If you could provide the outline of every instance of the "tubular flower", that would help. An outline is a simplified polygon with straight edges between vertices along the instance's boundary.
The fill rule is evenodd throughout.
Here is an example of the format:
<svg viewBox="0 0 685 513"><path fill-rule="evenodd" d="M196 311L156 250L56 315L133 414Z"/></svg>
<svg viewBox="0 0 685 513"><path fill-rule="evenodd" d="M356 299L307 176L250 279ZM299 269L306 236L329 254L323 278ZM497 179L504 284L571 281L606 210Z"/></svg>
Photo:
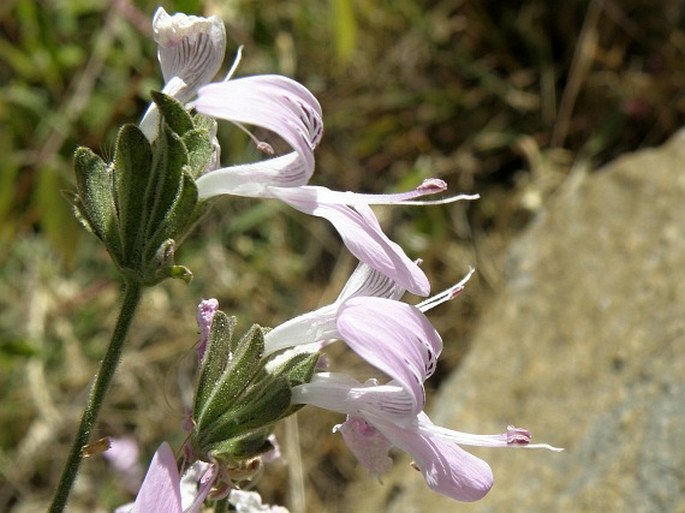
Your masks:
<svg viewBox="0 0 685 513"><path fill-rule="evenodd" d="M334 303L294 318L276 327L265 335L265 355L289 348L300 347L318 352L326 340L341 339L356 353L369 363L394 380L384 388L377 388L366 392L367 399L382 391L381 397L393 397L399 402L396 409L398 418L404 418L410 413L415 416L422 410L425 400L424 381L434 373L443 345L442 339L423 313L428 310L458 295L473 273L473 269L457 284L415 306L398 301L405 289L384 275L361 262Z"/></svg>
<svg viewBox="0 0 685 513"><path fill-rule="evenodd" d="M422 409L424 398L423 382L434 372L438 356L442 349L442 339L419 308L395 300L403 293L403 289L383 275L361 263L351 277L347 285L334 303L290 320L267 333L265 337L265 354L296 346L313 344L328 339L341 339L356 353L372 365L393 378L403 387L411 391L411 396L401 396L402 401L410 400L415 414Z"/></svg>
<svg viewBox="0 0 685 513"><path fill-rule="evenodd" d="M335 302L287 321L265 334L265 356L284 349L313 344L332 339L340 338L336 323L338 312L345 301L357 297L373 297L393 299L398 299L404 294L404 290L389 278L362 262L357 267L348 280Z"/></svg>
<svg viewBox="0 0 685 513"><path fill-rule="evenodd" d="M314 150L321 138L323 128L321 108L315 97L305 88L296 82L281 76L266 75L241 78L208 85L200 89L195 108L206 115L235 122L261 126L277 134L293 148L290 153L247 164L226 167L209 172L198 178L197 184L200 197L205 198L226 194L251 197L277 199L304 213L327 219L339 233L345 245L357 258L392 278L417 295L428 295L430 288L426 276L401 248L384 234L369 204L428 204L475 198L471 196L460 196L437 202L415 202L416 198L446 190L446 184L440 180L428 180L414 190L405 193L382 195L369 195L332 191L326 188L306 185L314 171Z"/></svg>
<svg viewBox="0 0 685 513"><path fill-rule="evenodd" d="M380 386L372 379L364 385L346 375L327 373L321 373L314 376L310 382L293 388L292 404L311 404L322 408L347 414L347 420L342 424L334 427L334 431L340 431L349 448L361 463L374 473L382 473L389 469L388 452L392 445L410 454L430 488L437 492L457 500L468 502L478 500L485 496L493 484L492 471L487 463L463 450L460 445L491 447L514 447L543 448L555 451L561 450L545 444L530 444L531 437L528 431L509 426L505 433L493 435L478 435L460 432L434 425L423 411L414 414L412 392L392 382Z"/></svg>

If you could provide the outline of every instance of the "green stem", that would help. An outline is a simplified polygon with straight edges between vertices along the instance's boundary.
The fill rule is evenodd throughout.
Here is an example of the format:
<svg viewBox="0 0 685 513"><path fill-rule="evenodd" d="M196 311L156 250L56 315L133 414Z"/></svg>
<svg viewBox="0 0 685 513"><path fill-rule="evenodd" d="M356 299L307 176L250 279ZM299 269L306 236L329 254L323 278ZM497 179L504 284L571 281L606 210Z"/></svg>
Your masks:
<svg viewBox="0 0 685 513"><path fill-rule="evenodd" d="M48 513L62 513L65 507L82 459L82 448L88 444L92 429L96 421L121 356L123 344L133 319L142 294L142 285L128 280L123 291L123 300L120 313L107 350L91 388L86 406L84 410L78 430L66 462Z"/></svg>

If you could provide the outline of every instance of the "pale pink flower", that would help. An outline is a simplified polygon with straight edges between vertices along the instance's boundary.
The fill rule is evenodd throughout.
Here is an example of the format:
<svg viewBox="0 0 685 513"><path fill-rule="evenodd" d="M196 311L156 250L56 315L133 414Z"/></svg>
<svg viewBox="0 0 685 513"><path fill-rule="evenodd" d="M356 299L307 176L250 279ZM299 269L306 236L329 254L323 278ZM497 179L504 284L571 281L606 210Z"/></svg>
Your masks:
<svg viewBox="0 0 685 513"><path fill-rule="evenodd" d="M422 313L455 297L472 274L473 269L462 281L414 307L386 298L353 295L343 300L334 311L336 334L368 362L392 379L383 385L372 379L363 384L344 374L316 373L309 382L292 388L292 404L307 404L347 414L347 420L333 429L342 433L347 445L361 463L377 475L389 469L388 450L394 446L410 454L430 487L440 493L461 501L479 500L489 491L493 481L492 472L487 463L461 449L460 445L495 447L519 447L557 449L545 444L530 445L530 432L509 426L505 433L494 435L475 435L456 431L434 425L423 410L425 400L424 381L433 373L443 342Z"/></svg>
<svg viewBox="0 0 685 513"><path fill-rule="evenodd" d="M530 444L530 432L509 426L505 433L493 435L478 435L460 432L434 425L423 411L415 413L414 402L411 398L412 392L392 382L379 386L373 379L363 385L350 377L341 374L321 373L314 376L310 382L293 388L292 404L309 404L348 415L347 420L333 429L342 433L346 444L361 463L375 473L380 473L388 469L388 451L392 445L410 454L430 487L439 493L460 501L475 501L486 495L493 483L492 471L487 463L463 450L460 445L491 447L514 447L543 448L555 451L561 450L545 444Z"/></svg>
<svg viewBox="0 0 685 513"><path fill-rule="evenodd" d="M201 113L216 118L230 121L247 133L261 150L272 157L260 161L218 169L219 149L215 139L216 150L210 169L196 180L200 198L204 199L222 194L277 199L304 213L324 218L331 222L348 248L357 258L391 277L414 294L428 296L430 289L426 276L401 248L384 234L369 205L380 204L431 205L478 197L464 195L433 201L416 201L420 197L445 191L447 186L442 180L430 179L413 190L404 193L371 195L332 191L326 188L307 185L315 168L314 151L323 134L322 112L319 102L309 90L294 80L280 75L266 75L232 78L240 59L240 51L225 80L211 83L223 61L226 44L225 27L218 17L205 18L181 14L169 15L160 7L153 18L153 30L165 83L162 91ZM293 149L284 155L273 156L273 146L258 140L243 125L259 126L277 134ZM159 115L156 105L152 104L139 125L150 141L157 138Z"/></svg>
<svg viewBox="0 0 685 513"><path fill-rule="evenodd" d="M193 490L189 496L186 483L182 494L181 479L173 452L165 441L159 448L154 455L134 503L117 508L116 513L198 513L213 484L215 476L213 467L203 466L204 471L200 477L195 469L191 468L192 476L190 486Z"/></svg>
<svg viewBox="0 0 685 513"><path fill-rule="evenodd" d="M390 277L415 294L427 296L430 289L426 276L401 248L384 234L369 204L428 204L470 199L475 196L460 196L436 202L415 202L416 198L446 190L446 184L440 180L429 180L412 191L397 194L371 195L332 191L326 188L306 185L314 171L314 150L321 138L323 127L321 108L315 97L299 83L278 75L265 75L234 79L208 85L200 89L195 107L201 113L236 123L260 126L277 134L293 148L290 153L247 164L230 166L208 172L197 179L199 195L203 198L226 194L279 200L304 213L327 219L338 232L347 248L360 260Z"/></svg>
<svg viewBox="0 0 685 513"><path fill-rule="evenodd" d="M112 466L121 476L126 489L132 492L137 492L143 472L143 469L139 461L139 448L137 442L131 437L123 437L121 438L110 438L110 448L103 454Z"/></svg>

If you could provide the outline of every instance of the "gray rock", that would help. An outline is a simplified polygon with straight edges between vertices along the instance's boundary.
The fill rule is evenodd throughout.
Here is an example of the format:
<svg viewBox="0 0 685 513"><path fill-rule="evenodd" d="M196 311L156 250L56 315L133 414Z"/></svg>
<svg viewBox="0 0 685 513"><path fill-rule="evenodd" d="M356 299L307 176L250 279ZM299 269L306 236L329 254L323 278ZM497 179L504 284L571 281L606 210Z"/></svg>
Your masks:
<svg viewBox="0 0 685 513"><path fill-rule="evenodd" d="M571 191L559 195L511 248L505 284L479 322L471 351L460 368L444 385L433 408L433 421L455 429L477 433L502 432L509 423L532 430L535 440L567 448L563 453L517 449L478 449L472 451L492 464L496 485L485 499L473 505L455 503L430 491L418 472L411 472L405 462L381 485L371 481L351 490L349 512L442 512L446 511L493 512L685 512L685 133L678 133L664 146L627 155L587 178Z"/></svg>

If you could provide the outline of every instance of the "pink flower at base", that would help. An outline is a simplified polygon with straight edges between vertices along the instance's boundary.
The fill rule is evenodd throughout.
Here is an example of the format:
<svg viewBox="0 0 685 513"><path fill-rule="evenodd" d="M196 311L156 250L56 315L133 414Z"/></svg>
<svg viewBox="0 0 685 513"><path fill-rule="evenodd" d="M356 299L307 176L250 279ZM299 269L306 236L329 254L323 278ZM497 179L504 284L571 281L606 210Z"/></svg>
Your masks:
<svg viewBox="0 0 685 513"><path fill-rule="evenodd" d="M396 446L414 457L414 463L421 472L430 488L453 499L465 502L471 502L483 498L492 487L494 479L491 469L487 463L465 451L457 445L415 430L400 428L391 424L384 425L385 429L381 431L361 417L348 415L346 421L336 429L342 433L346 444L361 465L369 469L372 473L379 474L389 470L391 461L388 455L389 448ZM385 437L390 435L392 441Z"/></svg>
<svg viewBox="0 0 685 513"><path fill-rule="evenodd" d="M198 513L204 501L211 489L214 479L214 473L211 467L204 472L200 480L200 485L193 497L188 498L193 502L185 510L183 506L183 496L181 486L181 479L173 452L165 441L158 449L154 455L134 503L117 508L114 513Z"/></svg>
<svg viewBox="0 0 685 513"><path fill-rule="evenodd" d="M124 437L120 438L110 438L110 447L104 454L104 456L121 477L124 485L128 491L135 493L138 489L142 475L143 469L139 462L139 448L137 442L131 437Z"/></svg>

